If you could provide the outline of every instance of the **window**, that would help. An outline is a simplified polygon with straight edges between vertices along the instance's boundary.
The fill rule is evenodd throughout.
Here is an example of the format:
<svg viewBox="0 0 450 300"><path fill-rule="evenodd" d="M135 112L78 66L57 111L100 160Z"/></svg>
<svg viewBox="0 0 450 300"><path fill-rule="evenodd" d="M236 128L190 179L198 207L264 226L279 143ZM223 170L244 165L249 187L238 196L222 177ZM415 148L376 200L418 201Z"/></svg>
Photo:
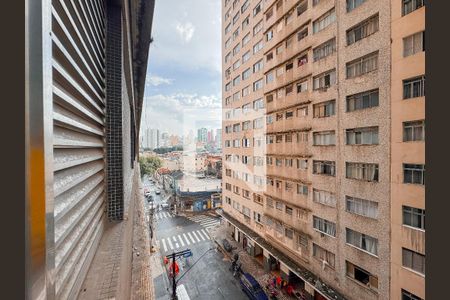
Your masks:
<svg viewBox="0 0 450 300"><path fill-rule="evenodd" d="M225 57L225 63L229 63L228 62L231 58L231 52L229 52Z"/></svg>
<svg viewBox="0 0 450 300"><path fill-rule="evenodd" d="M296 159L297 163L297 168L301 170L307 170L308 168L308 160L306 159Z"/></svg>
<svg viewBox="0 0 450 300"><path fill-rule="evenodd" d="M225 34L229 33L231 30L231 23L229 23L225 28Z"/></svg>
<svg viewBox="0 0 450 300"><path fill-rule="evenodd" d="M231 89L231 82L227 82L229 83L226 83L225 87L225 91L230 91Z"/></svg>
<svg viewBox="0 0 450 300"><path fill-rule="evenodd" d="M349 12L356 8L365 2L367 0L346 0L347 13L348 12Z"/></svg>
<svg viewBox="0 0 450 300"><path fill-rule="evenodd" d="M260 60L253 65L253 73L255 73L261 70L263 66L263 61L262 59Z"/></svg>
<svg viewBox="0 0 450 300"><path fill-rule="evenodd" d="M268 197L266 199L266 206L269 207L273 208L274 206L273 201L274 200Z"/></svg>
<svg viewBox="0 0 450 300"><path fill-rule="evenodd" d="M242 206L242 213L246 216L250 218L251 214L251 210L248 208L244 206Z"/></svg>
<svg viewBox="0 0 450 300"><path fill-rule="evenodd" d="M268 95L266 97L266 102L269 103L273 101L274 95L272 94Z"/></svg>
<svg viewBox="0 0 450 300"><path fill-rule="evenodd" d="M266 116L266 124L272 124L273 122L273 115L270 115ZM271 137L271 139L273 144L273 136L269 136L267 137Z"/></svg>
<svg viewBox="0 0 450 300"><path fill-rule="evenodd" d="M299 132L296 134L297 138L297 143L304 142L308 142L308 132Z"/></svg>
<svg viewBox="0 0 450 300"><path fill-rule="evenodd" d="M366 181L377 182L379 181L379 175L378 164L368 163L360 163L346 162L346 178L349 179L353 179Z"/></svg>
<svg viewBox="0 0 450 300"><path fill-rule="evenodd" d="M246 0L242 6L241 7L241 13L244 13L246 10L250 5L250 1L248 0Z"/></svg>
<svg viewBox="0 0 450 300"><path fill-rule="evenodd" d="M243 130L246 130L251 129L251 123L250 121L246 121L242 123Z"/></svg>
<svg viewBox="0 0 450 300"><path fill-rule="evenodd" d="M225 49L228 49L230 47L231 43L231 38L228 38L225 43Z"/></svg>
<svg viewBox="0 0 450 300"><path fill-rule="evenodd" d="M261 97L260 99L258 99L254 101L253 102L253 108L254 110L258 110L264 108L264 101Z"/></svg>
<svg viewBox="0 0 450 300"><path fill-rule="evenodd" d="M255 129L259 129L263 127L263 118L261 117L259 118L258 118L254 120L253 121L253 128Z"/></svg>
<svg viewBox="0 0 450 300"><path fill-rule="evenodd" d="M318 203L332 207L336 207L336 198L334 193L322 190L314 189L313 190L313 201L317 203Z"/></svg>
<svg viewBox="0 0 450 300"><path fill-rule="evenodd" d="M229 8L227 12L226 11L224 19L226 22L229 18L231 14L231 8Z"/></svg>
<svg viewBox="0 0 450 300"><path fill-rule="evenodd" d="M313 145L316 146L322 146L335 145L335 131L324 131L320 132L314 132L313 135Z"/></svg>
<svg viewBox="0 0 450 300"><path fill-rule="evenodd" d="M238 76L234 78L233 81L233 86L236 86L240 83L241 79L241 78L242 77Z"/></svg>
<svg viewBox="0 0 450 300"><path fill-rule="evenodd" d="M328 71L318 75L313 78L313 89L316 90L329 88L331 85L335 84L336 77L336 73L335 69Z"/></svg>
<svg viewBox="0 0 450 300"><path fill-rule="evenodd" d="M254 55L256 53L263 48L263 41L261 40L253 46L253 51Z"/></svg>
<svg viewBox="0 0 450 300"><path fill-rule="evenodd" d="M292 47L291 46L294 39L294 35L291 35L290 37L286 39L286 48Z"/></svg>
<svg viewBox="0 0 450 300"><path fill-rule="evenodd" d="M250 23L249 18L249 16L248 16L243 20L242 25L242 30L245 30Z"/></svg>
<svg viewBox="0 0 450 300"><path fill-rule="evenodd" d="M233 132L236 132L234 133L239 132L240 132L241 126L239 123L238 124L234 124L233 127Z"/></svg>
<svg viewBox="0 0 450 300"><path fill-rule="evenodd" d="M367 217L375 219L377 219L378 213L378 203L373 201L358 198L354 197L346 196L346 210L347 212Z"/></svg>
<svg viewBox="0 0 450 300"><path fill-rule="evenodd" d="M313 228L325 234L329 235L333 237L336 237L336 224L330 221L320 218L316 216L313 216Z"/></svg>
<svg viewBox="0 0 450 300"><path fill-rule="evenodd" d="M273 37L273 31L272 29L270 30L266 33L266 41L270 41Z"/></svg>
<svg viewBox="0 0 450 300"><path fill-rule="evenodd" d="M324 58L330 55L336 51L336 40L337 39L333 38L313 49L313 56L314 62Z"/></svg>
<svg viewBox="0 0 450 300"><path fill-rule="evenodd" d="M253 27L253 35L255 35L261 31L263 27L262 21L261 20L258 24Z"/></svg>
<svg viewBox="0 0 450 300"><path fill-rule="evenodd" d="M415 141L424 141L425 139L425 123L424 119L419 121L415 121L403 122L403 140L404 142Z"/></svg>
<svg viewBox="0 0 450 300"><path fill-rule="evenodd" d="M308 89L308 81L306 80L298 83L297 84L297 93L301 93L307 91Z"/></svg>
<svg viewBox="0 0 450 300"><path fill-rule="evenodd" d="M346 31L347 43L347 45L351 45L356 42L363 39L363 38L367 37L376 32L379 30L379 15L377 14L365 20Z"/></svg>
<svg viewBox="0 0 450 300"><path fill-rule="evenodd" d="M407 206L403 206L403 224L409 226L420 229L425 230L425 210Z"/></svg>
<svg viewBox="0 0 450 300"><path fill-rule="evenodd" d="M403 289L402 288L401 293L402 297L401 300L423 300L423 299Z"/></svg>
<svg viewBox="0 0 450 300"><path fill-rule="evenodd" d="M293 117L293 111L287 111L285 114L285 119L289 119ZM290 133L291 139L290 141L292 141L292 136Z"/></svg>
<svg viewBox="0 0 450 300"><path fill-rule="evenodd" d="M297 16L299 16L305 12L307 10L308 6L308 1L306 0L304 1L302 1L297 7Z"/></svg>
<svg viewBox="0 0 450 300"><path fill-rule="evenodd" d="M251 74L251 72L250 68L246 69L242 74L242 79L245 80L249 78Z"/></svg>
<svg viewBox="0 0 450 300"><path fill-rule="evenodd" d="M372 71L377 70L378 66L378 51L375 52L370 54L352 61L347 63L346 68L347 79L352 78L366 74Z"/></svg>
<svg viewBox="0 0 450 300"><path fill-rule="evenodd" d="M247 51L242 57L242 63L243 63L247 62L250 58L251 54L250 55L250 51Z"/></svg>
<svg viewBox="0 0 450 300"><path fill-rule="evenodd" d="M288 215L292 216L293 214L293 209L291 207L287 206L285 208L285 213Z"/></svg>
<svg viewBox="0 0 450 300"><path fill-rule="evenodd" d="M297 184L297 194L302 195L303 195L307 196L308 194L308 186L304 184Z"/></svg>
<svg viewBox="0 0 450 300"><path fill-rule="evenodd" d="M296 112L296 116L302 118L302 117L306 117L308 114L308 107L306 106L307 107L303 107L297 108Z"/></svg>
<svg viewBox="0 0 450 300"><path fill-rule="evenodd" d="M235 148L239 148L240 146L240 140L238 139L234 139L233 142L233 147Z"/></svg>
<svg viewBox="0 0 450 300"><path fill-rule="evenodd" d="M287 72L293 69L293 62L292 61L290 62L285 65L286 71Z"/></svg>
<svg viewBox="0 0 450 300"><path fill-rule="evenodd" d="M335 254L321 247L314 243L313 244L313 257L321 261L325 261L330 267L334 268L335 266Z"/></svg>
<svg viewBox="0 0 450 300"><path fill-rule="evenodd" d="M291 158L286 158L285 161L285 166L288 167L292 167L293 165L293 159ZM286 182L286 186L288 186L288 182Z"/></svg>
<svg viewBox="0 0 450 300"><path fill-rule="evenodd" d="M402 265L405 267L415 271L422 274L425 274L425 255L421 254L405 248L402 248Z"/></svg>
<svg viewBox="0 0 450 300"><path fill-rule="evenodd" d="M308 60L308 58L307 54L305 54L298 57L297 62L297 67L300 67L306 64L307 64Z"/></svg>
<svg viewBox="0 0 450 300"><path fill-rule="evenodd" d="M225 186L226 190L232 191L231 190L231 184L230 183L226 183Z"/></svg>
<svg viewBox="0 0 450 300"><path fill-rule="evenodd" d="M402 14L403 16L408 14L420 8L425 5L425 0L403 0L402 3Z"/></svg>
<svg viewBox="0 0 450 300"><path fill-rule="evenodd" d="M318 4L322 1L320 0L313 0L313 6L319 5Z"/></svg>
<svg viewBox="0 0 450 300"><path fill-rule="evenodd" d="M270 19L273 15L273 7L271 7L266 13L265 15L266 19L266 21Z"/></svg>
<svg viewBox="0 0 450 300"><path fill-rule="evenodd" d="M290 92L291 94L293 90L293 86L292 84L287 86L286 85L285 92L286 96L290 94Z"/></svg>
<svg viewBox="0 0 450 300"><path fill-rule="evenodd" d="M292 240L293 238L293 230L288 228L285 228L285 236L290 239Z"/></svg>
<svg viewBox="0 0 450 300"><path fill-rule="evenodd" d="M240 98L240 94L241 93L237 92L233 94L233 102L238 101Z"/></svg>
<svg viewBox="0 0 450 300"><path fill-rule="evenodd" d="M250 160L249 156L243 155L242 158L242 163L245 164L249 164Z"/></svg>
<svg viewBox="0 0 450 300"><path fill-rule="evenodd" d="M375 238L365 234L355 231L349 228L346 228L346 242L351 245L375 255L378 255L378 239Z"/></svg>
<svg viewBox="0 0 450 300"><path fill-rule="evenodd" d="M260 12L261 12L262 9L261 0L255 7L253 10L253 16L255 16Z"/></svg>
<svg viewBox="0 0 450 300"><path fill-rule="evenodd" d="M379 91L380 90L376 89L374 90L368 91L356 94L350 95L346 97L346 108L347 112L351 112L354 111L373 107L377 107L379 104Z"/></svg>
<svg viewBox="0 0 450 300"><path fill-rule="evenodd" d="M253 196L253 201L257 203L262 205L263 203L263 197L260 195L254 193ZM258 216L259 214L257 221L260 222L261 222L261 216L258 212Z"/></svg>
<svg viewBox="0 0 450 300"><path fill-rule="evenodd" d="M225 106L232 104L231 103L231 96L227 97L226 96L225 102Z"/></svg>
<svg viewBox="0 0 450 300"><path fill-rule="evenodd" d="M272 70L271 72L267 73L266 76L266 82L267 84L273 82L274 78L274 74Z"/></svg>
<svg viewBox="0 0 450 300"><path fill-rule="evenodd" d="M292 9L290 12L289 11L285 17L285 24L287 25L291 23L293 21L294 17L294 12Z"/></svg>
<svg viewBox="0 0 450 300"><path fill-rule="evenodd" d="M239 36L239 26L233 33L232 40L235 41Z"/></svg>
<svg viewBox="0 0 450 300"><path fill-rule="evenodd" d="M233 49L233 56L237 55L239 52L241 48L240 44L237 44Z"/></svg>
<svg viewBox="0 0 450 300"><path fill-rule="evenodd" d="M403 80L403 99L407 99L426 96L425 95L425 76L418 76L420 77L410 78L412 79Z"/></svg>
<svg viewBox="0 0 450 300"><path fill-rule="evenodd" d="M284 67L281 67L277 69L276 72L277 77L283 75L284 73Z"/></svg>
<svg viewBox="0 0 450 300"><path fill-rule="evenodd" d="M335 100L330 100L332 101L321 102L323 103L315 104L313 107L313 114L314 118L318 118L329 117L335 115Z"/></svg>
<svg viewBox="0 0 450 300"><path fill-rule="evenodd" d="M261 79L259 80L254 82L253 85L253 90L254 92L262 88L263 86L263 79Z"/></svg>
<svg viewBox="0 0 450 300"><path fill-rule="evenodd" d="M403 38L403 56L406 57L413 55L420 52L425 51L425 32L423 31L424 32L419 32L410 36Z"/></svg>
<svg viewBox="0 0 450 300"><path fill-rule="evenodd" d="M254 156L254 166L263 166L264 162L264 161L263 157L258 156Z"/></svg>
<svg viewBox="0 0 450 300"><path fill-rule="evenodd" d="M266 60L267 62L273 59L273 53L271 52L266 55Z"/></svg>
<svg viewBox="0 0 450 300"><path fill-rule="evenodd" d="M404 182L405 183L407 183L425 185L425 165L417 164L403 164Z"/></svg>
<svg viewBox="0 0 450 300"><path fill-rule="evenodd" d="M276 201L276 206L275 204L276 209L280 210L281 212L283 209L283 204L280 202Z"/></svg>
<svg viewBox="0 0 450 300"><path fill-rule="evenodd" d="M251 39L250 33L249 33L243 38L242 43L243 48L247 43L248 45L248 43Z"/></svg>
<svg viewBox="0 0 450 300"><path fill-rule="evenodd" d="M233 63L233 70L235 70L240 67L241 63L239 59L237 61Z"/></svg>
<svg viewBox="0 0 450 300"><path fill-rule="evenodd" d="M348 261L346 261L346 275L349 277L358 281L364 285L372 289L377 290L378 288L378 277L363 269L355 265Z"/></svg>
<svg viewBox="0 0 450 300"><path fill-rule="evenodd" d="M306 37L308 36L308 29L306 26L305 28L300 30L297 34L297 40L300 41Z"/></svg>
<svg viewBox="0 0 450 300"><path fill-rule="evenodd" d="M313 174L318 174L331 176L335 176L335 162L333 161L318 161L314 160L313 163Z"/></svg>
<svg viewBox="0 0 450 300"><path fill-rule="evenodd" d="M362 128L348 129L346 131L346 144L349 145L377 145L378 143L378 127L364 127L366 128Z"/></svg>
<svg viewBox="0 0 450 300"><path fill-rule="evenodd" d="M242 192L243 192L242 195L244 198L250 199L250 191L246 190L243 189Z"/></svg>
<svg viewBox="0 0 450 300"><path fill-rule="evenodd" d="M313 23L313 33L317 33L323 30L335 21L336 19L335 9L333 7L331 10L327 12L315 21Z"/></svg>
<svg viewBox="0 0 450 300"><path fill-rule="evenodd" d="M244 97L248 95L249 95L250 91L250 86L247 86L243 88L242 91L242 97Z"/></svg>

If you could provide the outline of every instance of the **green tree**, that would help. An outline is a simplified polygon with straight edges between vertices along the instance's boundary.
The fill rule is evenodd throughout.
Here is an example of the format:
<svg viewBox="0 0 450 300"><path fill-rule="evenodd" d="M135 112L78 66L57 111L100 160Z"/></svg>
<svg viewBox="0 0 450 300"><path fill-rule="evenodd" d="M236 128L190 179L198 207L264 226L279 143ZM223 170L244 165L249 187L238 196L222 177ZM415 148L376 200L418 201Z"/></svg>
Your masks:
<svg viewBox="0 0 450 300"><path fill-rule="evenodd" d="M160 158L155 156L151 156L153 157L140 157L139 161L140 165L141 177L145 175L153 175L156 170L162 166L162 162Z"/></svg>

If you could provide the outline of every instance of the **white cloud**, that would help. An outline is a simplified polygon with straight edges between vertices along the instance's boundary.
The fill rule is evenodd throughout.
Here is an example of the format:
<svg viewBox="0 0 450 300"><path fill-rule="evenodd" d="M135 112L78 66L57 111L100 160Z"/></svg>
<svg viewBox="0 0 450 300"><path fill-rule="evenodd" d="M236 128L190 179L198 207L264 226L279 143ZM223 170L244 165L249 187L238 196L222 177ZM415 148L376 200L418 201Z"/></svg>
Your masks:
<svg viewBox="0 0 450 300"><path fill-rule="evenodd" d="M165 84L169 85L173 83L173 79L165 78L156 75L152 75L148 74L146 78L146 85L157 86Z"/></svg>
<svg viewBox="0 0 450 300"><path fill-rule="evenodd" d="M194 34L195 28L195 27L192 23L188 22L183 25L184 24L177 23L176 28L176 30L184 42L189 42L192 38Z"/></svg>

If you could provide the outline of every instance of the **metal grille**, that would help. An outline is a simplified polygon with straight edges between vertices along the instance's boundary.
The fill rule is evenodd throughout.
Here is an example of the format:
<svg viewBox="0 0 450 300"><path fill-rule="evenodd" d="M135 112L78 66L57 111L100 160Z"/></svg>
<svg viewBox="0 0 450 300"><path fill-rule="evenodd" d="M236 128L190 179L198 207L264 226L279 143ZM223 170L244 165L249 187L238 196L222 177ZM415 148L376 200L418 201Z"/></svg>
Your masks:
<svg viewBox="0 0 450 300"><path fill-rule="evenodd" d="M103 222L105 195L105 152L105 28L106 24L105 3L101 0L81 0L77 1L61 0L52 0L52 20L53 114L54 206L54 273L54 286L52 293L58 299L70 299L75 296L92 258L103 229Z"/></svg>

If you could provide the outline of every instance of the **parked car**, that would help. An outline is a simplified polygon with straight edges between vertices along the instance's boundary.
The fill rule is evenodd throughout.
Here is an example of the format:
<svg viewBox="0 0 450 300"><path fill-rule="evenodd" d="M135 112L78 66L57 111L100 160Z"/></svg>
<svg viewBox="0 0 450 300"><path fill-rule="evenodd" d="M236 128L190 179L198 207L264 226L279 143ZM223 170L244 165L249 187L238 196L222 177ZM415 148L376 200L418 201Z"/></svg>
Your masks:
<svg viewBox="0 0 450 300"><path fill-rule="evenodd" d="M146 197L148 202L153 202L153 197L150 195L149 195Z"/></svg>
<svg viewBox="0 0 450 300"><path fill-rule="evenodd" d="M159 190L157 190L154 192L158 195L162 192Z"/></svg>
<svg viewBox="0 0 450 300"><path fill-rule="evenodd" d="M249 299L256 300L268 300L267 296L260 285L253 276L248 273L242 273L240 280L240 284L243 290L249 298Z"/></svg>

